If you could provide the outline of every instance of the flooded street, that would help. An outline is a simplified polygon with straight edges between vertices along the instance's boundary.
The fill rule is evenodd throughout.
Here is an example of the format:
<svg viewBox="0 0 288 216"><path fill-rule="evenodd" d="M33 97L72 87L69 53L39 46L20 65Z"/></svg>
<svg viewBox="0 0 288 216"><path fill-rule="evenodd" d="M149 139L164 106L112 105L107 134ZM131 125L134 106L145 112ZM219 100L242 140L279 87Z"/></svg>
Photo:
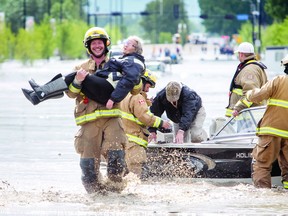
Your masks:
<svg viewBox="0 0 288 216"><path fill-rule="evenodd" d="M78 129L73 118L74 101L65 96L60 99L48 100L34 107L23 95L21 87L30 88L27 81L32 78L42 85L58 73L64 74L71 72L73 66L83 61L64 61L52 60L48 62L44 61L35 62L33 67L24 66L16 62L7 62L0 65L0 98L1 102L0 113L0 215L33 215L37 216L46 215L84 216L93 215L172 215L286 215L288 211L288 193L279 188L269 189L255 189L252 185L234 182L218 182L201 179L171 179L164 181L154 181L140 182L129 174L126 179L127 185L125 190L119 194L110 192L106 195L88 195L83 188L80 177L79 155L74 151L74 135ZM157 88L150 92L151 96L164 87L171 80L180 81L194 89L202 98L207 114L205 128L209 133L209 127L212 117L223 116L227 105L229 84L239 61L222 59L215 61L211 57L202 61L200 56L189 53L184 57L183 64L173 65L169 68L170 72L158 77Z"/></svg>

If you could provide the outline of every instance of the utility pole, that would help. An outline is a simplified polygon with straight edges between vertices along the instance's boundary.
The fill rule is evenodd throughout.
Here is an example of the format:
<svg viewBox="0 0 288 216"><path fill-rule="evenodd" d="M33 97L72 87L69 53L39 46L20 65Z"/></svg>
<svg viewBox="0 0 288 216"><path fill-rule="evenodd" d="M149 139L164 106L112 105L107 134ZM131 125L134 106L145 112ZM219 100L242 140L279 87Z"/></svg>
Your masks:
<svg viewBox="0 0 288 216"><path fill-rule="evenodd" d="M258 37L259 43L258 52L260 55L261 51L261 44L262 46L261 39L261 26L262 22L261 24L262 16L262 12L261 14L262 8L262 2L261 0L257 0L258 4L258 13L259 11L258 20Z"/></svg>
<svg viewBox="0 0 288 216"><path fill-rule="evenodd" d="M23 0L23 29L25 29L26 25L26 0Z"/></svg>
<svg viewBox="0 0 288 216"><path fill-rule="evenodd" d="M61 0L60 3L60 23L62 23L63 15L63 0Z"/></svg>
<svg viewBox="0 0 288 216"><path fill-rule="evenodd" d="M89 27L90 23L90 13L89 0L86 1L87 11L87 24Z"/></svg>
<svg viewBox="0 0 288 216"><path fill-rule="evenodd" d="M47 12L50 17L51 14L50 12L51 8L51 0L47 0Z"/></svg>

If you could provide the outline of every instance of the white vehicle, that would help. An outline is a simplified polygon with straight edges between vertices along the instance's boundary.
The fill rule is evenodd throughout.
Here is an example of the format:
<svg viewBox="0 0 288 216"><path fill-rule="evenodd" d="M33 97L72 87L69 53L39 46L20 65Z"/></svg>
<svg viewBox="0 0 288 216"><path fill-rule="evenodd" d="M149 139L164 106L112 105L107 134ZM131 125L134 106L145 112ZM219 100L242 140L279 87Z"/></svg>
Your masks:
<svg viewBox="0 0 288 216"><path fill-rule="evenodd" d="M270 71L274 74L278 74L283 72L283 67L280 63L283 58L288 54L288 46L273 46L269 47L266 47L265 60L265 64L269 70Z"/></svg>
<svg viewBox="0 0 288 216"><path fill-rule="evenodd" d="M207 44L207 35L204 33L193 33L189 35L189 39L190 43L197 44Z"/></svg>
<svg viewBox="0 0 288 216"><path fill-rule="evenodd" d="M145 64L147 69L151 70L153 72L157 75L161 75L160 76L166 72L166 64L160 61L146 61Z"/></svg>

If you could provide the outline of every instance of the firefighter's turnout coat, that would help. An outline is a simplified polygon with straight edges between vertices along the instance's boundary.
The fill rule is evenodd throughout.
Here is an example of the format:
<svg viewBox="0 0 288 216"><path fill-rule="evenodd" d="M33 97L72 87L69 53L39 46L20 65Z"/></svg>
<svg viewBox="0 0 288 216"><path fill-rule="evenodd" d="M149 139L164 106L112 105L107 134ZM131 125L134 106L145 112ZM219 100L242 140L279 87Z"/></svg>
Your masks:
<svg viewBox="0 0 288 216"><path fill-rule="evenodd" d="M263 117L258 126L257 131L257 135L267 135L278 136L283 138L288 139L288 121L286 120L288 116L288 75L282 75L276 77L265 85L260 89L255 89L248 92L247 96L248 100L256 103L260 103L264 100L268 100L267 103L267 108Z"/></svg>
<svg viewBox="0 0 288 216"><path fill-rule="evenodd" d="M72 98L76 98L76 104L74 112L76 123L78 125L82 125L88 122L90 122L96 120L100 118L119 117L121 116L121 113L117 105L113 107L114 108L110 110L105 107L105 104L100 104L92 100L85 95L81 92L81 86L78 87L74 85L72 88L72 86L73 82L69 87L69 91L66 92L67 96ZM75 67L75 70L80 70L78 69L82 68L87 71L91 74L94 74L97 68L97 67L94 60L90 59L89 60L80 65ZM103 67L103 65L107 62L103 62L101 66L99 67ZM107 61L110 59L108 58L105 60Z"/></svg>
<svg viewBox="0 0 288 216"><path fill-rule="evenodd" d="M133 142L141 146L146 148L148 144L148 140L149 132L146 127L153 127L157 128L161 127L163 123L162 119L158 117L153 115L149 110L148 105L151 103L147 96L146 92L142 92L136 95L128 94L124 100L120 103L120 107L122 112L122 119L124 127L125 132L128 138L128 142Z"/></svg>
<svg viewBox="0 0 288 216"><path fill-rule="evenodd" d="M265 104L265 101L258 103L254 103L246 101L246 92L255 88L261 88L267 81L267 76L265 70L267 68L264 64L260 62L255 60L255 55L247 57L243 62L239 64L231 82L229 92L229 103L226 109L225 115L231 118L233 110L241 111L242 109Z"/></svg>

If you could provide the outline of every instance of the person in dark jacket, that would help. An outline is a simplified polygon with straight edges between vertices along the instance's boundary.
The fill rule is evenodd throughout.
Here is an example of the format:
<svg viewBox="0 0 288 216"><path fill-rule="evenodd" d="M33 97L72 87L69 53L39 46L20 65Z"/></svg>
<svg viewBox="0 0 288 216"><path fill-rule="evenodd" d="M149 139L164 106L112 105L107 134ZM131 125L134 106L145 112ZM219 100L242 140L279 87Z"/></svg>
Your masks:
<svg viewBox="0 0 288 216"><path fill-rule="evenodd" d="M150 110L154 115L161 117L165 110L167 116L174 124L175 143L192 142L200 142L207 139L207 134L203 127L204 122L206 115L205 109L202 105L202 101L200 96L193 90L187 86L183 84L178 82L173 81L168 83L166 87L159 92L154 99ZM155 128L150 128L150 132L151 132L149 141L154 140L156 141L157 136Z"/></svg>
<svg viewBox="0 0 288 216"><path fill-rule="evenodd" d="M139 93L142 87L141 82L141 77L144 73L145 67L145 58L141 55L143 51L142 44L142 40L136 36L130 36L124 44L123 51L123 56L118 59L112 58L107 63L104 68L91 75L85 70L81 69L76 72L73 72L67 75L63 78L61 74L59 74L46 84L42 86L37 85L34 80L30 80L29 82L34 91L23 89L22 90L27 99L35 105L49 98L58 98L63 96L63 91L69 90L74 91L78 91L80 85L82 86L81 91L89 98L101 104L106 104L107 108L112 108L114 103L121 102L132 89L135 93ZM54 97L56 95L59 97Z"/></svg>

